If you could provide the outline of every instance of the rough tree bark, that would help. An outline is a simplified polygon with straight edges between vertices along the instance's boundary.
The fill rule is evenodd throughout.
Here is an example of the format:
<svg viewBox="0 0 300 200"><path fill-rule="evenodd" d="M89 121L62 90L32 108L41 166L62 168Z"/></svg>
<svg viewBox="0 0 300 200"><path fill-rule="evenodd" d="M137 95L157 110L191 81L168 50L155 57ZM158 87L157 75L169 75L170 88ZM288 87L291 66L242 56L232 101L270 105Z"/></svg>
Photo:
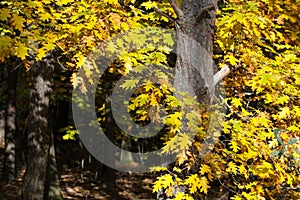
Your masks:
<svg viewBox="0 0 300 200"><path fill-rule="evenodd" d="M209 104L213 99L215 86L225 77L229 74L231 70L227 65L223 66L221 70L214 74L213 65L211 57L213 56L213 43L215 27L215 11L217 8L217 0L190 0L182 1L182 6L179 6L177 0L169 0L169 2L173 8L177 16L176 19L165 13L157 8L153 8L158 14L162 15L175 23L175 26L177 34L177 54L175 80L175 87L178 92L186 92L190 95L196 95L199 101Z"/></svg>
<svg viewBox="0 0 300 200"><path fill-rule="evenodd" d="M6 111L5 128L5 150L4 161L3 176L4 180L9 181L11 181L15 179L16 170L15 163L15 145L16 123L16 96L17 74L17 69L10 63L8 63L7 66L8 70L7 81L7 107Z"/></svg>
<svg viewBox="0 0 300 200"><path fill-rule="evenodd" d="M47 166L49 153L49 149L51 138L49 126L49 105L50 95L52 91L52 84L51 79L52 65L48 59L44 59L46 60L39 61L33 66L32 71L33 78L32 83L33 84L30 95L30 107L28 125L28 148L27 167L26 172L24 176L22 188L22 200L40 200L44 198L45 183L47 171Z"/></svg>
<svg viewBox="0 0 300 200"><path fill-rule="evenodd" d="M179 7L175 0L169 0L177 15L177 18L175 22L175 26L177 34L177 58L176 65L175 80L177 79L175 87L178 92L188 92L189 95L196 95L199 101L210 104L214 95L213 78L213 64L211 58L213 54L213 44L214 32L215 14L213 10L215 10L217 6L217 2L214 0L190 0L182 1L182 7Z"/></svg>

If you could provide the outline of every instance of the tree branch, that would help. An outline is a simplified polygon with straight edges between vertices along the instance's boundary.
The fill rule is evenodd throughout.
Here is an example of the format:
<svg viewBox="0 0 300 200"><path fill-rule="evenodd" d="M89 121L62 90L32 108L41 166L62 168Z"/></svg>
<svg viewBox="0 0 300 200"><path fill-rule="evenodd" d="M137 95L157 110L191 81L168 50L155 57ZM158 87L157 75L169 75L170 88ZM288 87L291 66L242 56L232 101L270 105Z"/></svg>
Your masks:
<svg viewBox="0 0 300 200"><path fill-rule="evenodd" d="M230 69L228 65L227 64L223 65L223 66L213 77L213 85L214 87L223 80L226 76L230 74L230 73L234 68L234 70L239 68L240 66L241 68L241 64L240 62L236 64L233 69Z"/></svg>
<svg viewBox="0 0 300 200"><path fill-rule="evenodd" d="M157 13L169 19L170 21L175 22L175 18L174 18L161 10L155 7L153 7L153 10Z"/></svg>
<svg viewBox="0 0 300 200"><path fill-rule="evenodd" d="M216 73L213 77L213 85L214 87L226 77L231 71L229 67L227 66L229 65L224 65L221 69L221 70Z"/></svg>
<svg viewBox="0 0 300 200"><path fill-rule="evenodd" d="M176 0L168 0L171 5L173 8L179 20L183 20L184 17L184 13L183 12L180 8Z"/></svg>
<svg viewBox="0 0 300 200"><path fill-rule="evenodd" d="M203 18L204 14L210 11L215 10L215 6L211 4L211 5L206 6L200 9L199 13L197 15L196 19L196 23L199 23L202 18Z"/></svg>

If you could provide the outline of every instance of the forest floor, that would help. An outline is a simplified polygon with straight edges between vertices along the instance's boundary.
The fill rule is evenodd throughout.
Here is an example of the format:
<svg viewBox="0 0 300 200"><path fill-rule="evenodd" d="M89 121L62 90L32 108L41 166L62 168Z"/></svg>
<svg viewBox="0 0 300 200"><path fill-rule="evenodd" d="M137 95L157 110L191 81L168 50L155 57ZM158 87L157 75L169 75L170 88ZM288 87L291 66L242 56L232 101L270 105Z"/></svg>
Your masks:
<svg viewBox="0 0 300 200"><path fill-rule="evenodd" d="M140 175L121 172L114 172L115 176L113 185L108 185L99 173L99 163L91 159L86 153L80 155L72 153L75 156L67 157L70 155L66 154L61 156L57 156L58 170L62 192L64 199L81 200L124 200L138 200L155 199L155 195L152 191L152 187L154 176L150 174L140 174ZM16 180L10 183L5 182L0 178L0 200L19 200L21 192L22 180L25 170L25 168L22 163L17 163L17 167L18 171ZM3 158L3 148L0 147L0 176L2 178Z"/></svg>

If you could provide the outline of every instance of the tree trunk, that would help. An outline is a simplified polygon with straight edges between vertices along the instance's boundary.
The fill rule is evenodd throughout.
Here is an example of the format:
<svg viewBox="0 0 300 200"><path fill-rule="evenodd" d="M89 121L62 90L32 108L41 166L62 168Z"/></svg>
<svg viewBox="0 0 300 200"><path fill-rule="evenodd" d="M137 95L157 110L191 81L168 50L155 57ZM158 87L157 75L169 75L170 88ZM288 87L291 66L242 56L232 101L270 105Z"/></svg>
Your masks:
<svg viewBox="0 0 300 200"><path fill-rule="evenodd" d="M30 106L28 130L28 150L27 167L26 172L24 176L22 188L22 200L40 200L44 198L45 184L50 142L51 138L49 126L49 103L50 95L52 91L52 82L51 78L52 66L50 63L50 61L45 59L46 60L39 61L34 65L32 69L33 79L33 86L31 90L30 99Z"/></svg>
<svg viewBox="0 0 300 200"><path fill-rule="evenodd" d="M213 64L212 60L213 52L213 42L214 30L215 14L211 11L217 7L217 2L214 0L187 0L182 2L182 8L179 8L174 2L173 5L175 11L181 9L177 12L178 18L176 21L177 43L177 54L175 78L175 89L179 92L186 92L192 96L197 96L198 101L206 104L210 104L214 96L213 77Z"/></svg>
<svg viewBox="0 0 300 200"><path fill-rule="evenodd" d="M45 187L45 191L44 198L46 200L62 200L63 198L61 192L59 178L58 174L57 167L55 152L55 146L54 142L53 133L51 133L51 145L50 145L48 161L47 172Z"/></svg>
<svg viewBox="0 0 300 200"><path fill-rule="evenodd" d="M214 82L213 62L212 58L213 54L214 25L215 21L215 14L212 10L217 8L217 0L183 0L181 8L178 4L176 0L169 0L170 3L177 15L177 19L175 19L175 25L177 37L177 44L176 49L177 53L174 86L176 90L176 95L178 99L182 100L182 92L184 92L191 97L196 96L198 101L205 106L211 105L214 95ZM167 199L164 190L160 190L157 195L157 199ZM183 119L183 130L189 133L189 131L186 119ZM180 192L181 189L177 188L175 193ZM186 108L185 112L188 112L190 108Z"/></svg>
<svg viewBox="0 0 300 200"><path fill-rule="evenodd" d="M16 172L15 163L15 145L16 123L16 96L17 74L17 69L14 69L14 66L9 64L8 62L9 67L8 65L7 87L7 98L8 96L7 103L6 117L5 124L5 152L4 161L3 176L4 180L9 181L11 181L15 179L15 170Z"/></svg>
<svg viewBox="0 0 300 200"><path fill-rule="evenodd" d="M1 81L0 88L0 148L4 148L5 140L5 121L6 105L6 95L7 97L6 86L7 85L6 82L7 81L6 74L6 66L2 64L1 63L0 76L0 83Z"/></svg>
<svg viewBox="0 0 300 200"><path fill-rule="evenodd" d="M1 100L0 111L0 148L3 148L5 144L4 140L5 142L5 110L4 105ZM1 96L3 95L4 96L2 93Z"/></svg>
<svg viewBox="0 0 300 200"><path fill-rule="evenodd" d="M115 124L113 120L113 117L110 103L108 102L106 102L106 118L105 123L106 135L113 143L115 139L115 135L114 128ZM108 166L105 166L105 172L104 179L108 187L115 187L115 169L112 168ZM104 146L104 154L105 160L112 164L115 163L115 151L114 149L110 149L110 145L106 143Z"/></svg>

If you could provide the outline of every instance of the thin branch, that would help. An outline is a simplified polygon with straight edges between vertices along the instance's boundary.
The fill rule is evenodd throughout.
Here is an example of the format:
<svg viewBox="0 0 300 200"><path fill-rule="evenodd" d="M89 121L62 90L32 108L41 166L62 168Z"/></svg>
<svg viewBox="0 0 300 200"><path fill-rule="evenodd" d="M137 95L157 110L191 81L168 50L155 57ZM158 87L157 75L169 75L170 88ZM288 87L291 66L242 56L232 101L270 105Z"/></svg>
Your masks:
<svg viewBox="0 0 300 200"><path fill-rule="evenodd" d="M62 57L60 56L56 58L58 65L64 70L62 71L67 71L69 70L65 68L61 63L59 59Z"/></svg>
<svg viewBox="0 0 300 200"><path fill-rule="evenodd" d="M23 64L25 63L22 62L20 63L9 72L10 73L16 70Z"/></svg>
<svg viewBox="0 0 300 200"><path fill-rule="evenodd" d="M218 180L221 185L232 193L235 194L237 194L237 192L226 186L225 187L225 183L224 185L218 177Z"/></svg>
<svg viewBox="0 0 300 200"><path fill-rule="evenodd" d="M173 8L179 20L183 20L184 16L184 14L182 10L181 10L179 5L178 4L176 0L168 0L171 5Z"/></svg>
<svg viewBox="0 0 300 200"><path fill-rule="evenodd" d="M215 10L215 6L211 4L211 5L206 6L200 9L199 13L197 15L196 19L196 23L199 23L202 18L203 18L204 14L205 14L210 11Z"/></svg>
<svg viewBox="0 0 300 200"><path fill-rule="evenodd" d="M153 10L157 13L169 19L170 21L175 22L175 18L174 18L161 10L155 7L153 7Z"/></svg>

